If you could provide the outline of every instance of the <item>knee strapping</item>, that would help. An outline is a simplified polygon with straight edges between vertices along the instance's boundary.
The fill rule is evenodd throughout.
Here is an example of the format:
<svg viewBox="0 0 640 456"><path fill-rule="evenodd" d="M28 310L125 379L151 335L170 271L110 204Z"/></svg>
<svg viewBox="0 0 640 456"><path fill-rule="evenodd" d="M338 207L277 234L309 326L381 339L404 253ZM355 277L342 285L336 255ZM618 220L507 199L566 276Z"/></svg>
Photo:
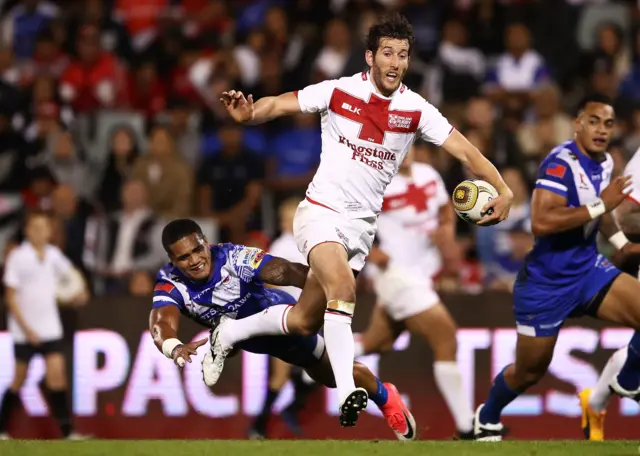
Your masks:
<svg viewBox="0 0 640 456"><path fill-rule="evenodd" d="M355 302L350 302L339 300L329 300L327 303L326 313L350 317L354 317L353 316L355 309Z"/></svg>

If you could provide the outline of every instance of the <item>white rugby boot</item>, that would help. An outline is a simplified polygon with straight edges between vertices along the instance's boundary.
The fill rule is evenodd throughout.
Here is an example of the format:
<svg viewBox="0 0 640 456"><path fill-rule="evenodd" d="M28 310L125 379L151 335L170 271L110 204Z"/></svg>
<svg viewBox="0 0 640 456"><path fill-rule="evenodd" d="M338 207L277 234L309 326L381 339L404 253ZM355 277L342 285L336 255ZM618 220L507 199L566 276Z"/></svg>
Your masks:
<svg viewBox="0 0 640 456"><path fill-rule="evenodd" d="M211 333L210 340L211 350L205 354L202 364L203 379L206 385L210 387L216 384L219 379L224 367L225 360L231 351L233 347L223 347L220 338L220 333L229 318L224 316L221 316L219 323Z"/></svg>
<svg viewBox="0 0 640 456"><path fill-rule="evenodd" d="M481 404L476 411L474 419L474 438L476 441L493 442L499 442L503 440L504 428L501 423L481 423L480 418L480 413L485 404Z"/></svg>

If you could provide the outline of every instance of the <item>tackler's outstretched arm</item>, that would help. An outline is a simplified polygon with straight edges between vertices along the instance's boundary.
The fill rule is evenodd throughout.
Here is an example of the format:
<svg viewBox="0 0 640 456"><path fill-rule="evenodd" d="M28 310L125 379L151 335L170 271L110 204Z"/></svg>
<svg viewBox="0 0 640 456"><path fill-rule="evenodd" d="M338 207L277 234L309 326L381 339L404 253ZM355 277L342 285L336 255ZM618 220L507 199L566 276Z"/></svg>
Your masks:
<svg viewBox="0 0 640 456"><path fill-rule="evenodd" d="M207 338L202 339L192 343L184 344L178 339L177 334L180 317L180 312L177 306L171 305L151 309L149 320L149 327L156 347L168 358L173 360L177 366L183 367L186 362L191 362L191 356L196 354L197 348L203 345L207 342Z"/></svg>

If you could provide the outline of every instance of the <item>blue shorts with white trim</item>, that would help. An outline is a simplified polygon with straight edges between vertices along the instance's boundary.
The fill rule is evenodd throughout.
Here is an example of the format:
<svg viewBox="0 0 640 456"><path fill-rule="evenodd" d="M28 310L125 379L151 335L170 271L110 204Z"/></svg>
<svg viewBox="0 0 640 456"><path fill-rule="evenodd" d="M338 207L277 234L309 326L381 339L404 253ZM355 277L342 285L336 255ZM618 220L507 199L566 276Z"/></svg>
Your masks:
<svg viewBox="0 0 640 456"><path fill-rule="evenodd" d="M597 310L613 281L620 275L621 271L612 264L603 255L598 255L595 265L585 275L580 277L572 284L568 286L556 286L538 283L528 278L525 266L519 273L514 286L514 311L517 328L517 332L523 335L534 337L541 337L557 335L566 319L586 315L596 316Z"/></svg>

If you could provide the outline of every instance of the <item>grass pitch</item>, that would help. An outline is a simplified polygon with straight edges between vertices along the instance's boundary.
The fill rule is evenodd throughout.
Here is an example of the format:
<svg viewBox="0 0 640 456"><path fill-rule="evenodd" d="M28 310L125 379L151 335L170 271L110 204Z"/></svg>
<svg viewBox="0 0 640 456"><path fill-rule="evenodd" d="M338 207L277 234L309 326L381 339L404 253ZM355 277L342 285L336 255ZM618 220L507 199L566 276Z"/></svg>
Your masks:
<svg viewBox="0 0 640 456"><path fill-rule="evenodd" d="M151 440L129 441L115 441L95 440L79 442L53 441L13 441L0 442L0 456L84 456L88 455L121 456L128 455L143 456L174 455L203 456L208 455L223 456L333 456L346 455L379 456L430 456L439 455L474 456L478 455L541 456L561 455L566 456L583 456L598 455L617 456L640 455L640 442L632 441L589 442L583 441L507 441L499 443L432 441L409 442L341 441L322 440L308 441L294 441L276 440L268 441L194 440L185 441L173 440L155 441Z"/></svg>

